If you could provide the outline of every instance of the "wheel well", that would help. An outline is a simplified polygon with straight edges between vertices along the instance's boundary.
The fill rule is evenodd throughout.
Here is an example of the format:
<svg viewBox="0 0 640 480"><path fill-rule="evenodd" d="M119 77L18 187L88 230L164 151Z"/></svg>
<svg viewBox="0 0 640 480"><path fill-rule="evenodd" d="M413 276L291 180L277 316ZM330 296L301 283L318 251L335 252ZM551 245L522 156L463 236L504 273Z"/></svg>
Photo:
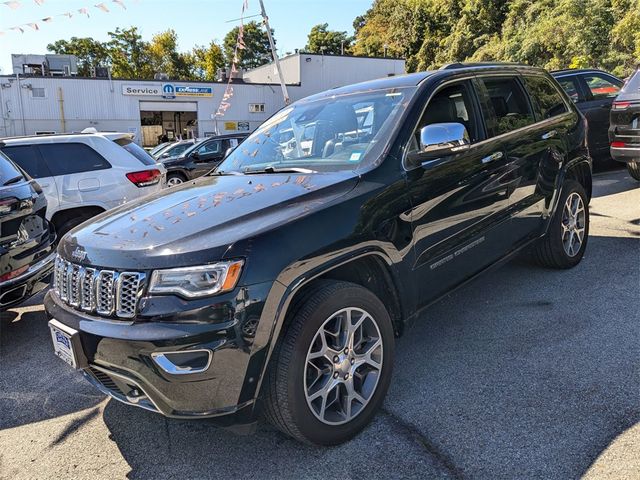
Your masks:
<svg viewBox="0 0 640 480"><path fill-rule="evenodd" d="M579 182L583 187L587 195L588 200L590 200L592 196L592 174L590 166L587 162L581 162L569 167L571 168L567 171L566 178L570 178L575 180Z"/></svg>
<svg viewBox="0 0 640 480"><path fill-rule="evenodd" d="M368 255L339 266L327 272L306 285L295 294L290 304L294 309L297 302L304 301L304 297L314 289L314 285L322 281L345 281L357 284L369 290L377 296L386 307L392 321L395 334L399 336L403 333L404 321L399 296L390 271L382 259L375 255Z"/></svg>
<svg viewBox="0 0 640 480"><path fill-rule="evenodd" d="M81 207L64 210L57 211L53 216L51 221L57 230L69 220L73 218L82 217L90 218L99 214L105 211L103 208L96 206L88 206L86 207Z"/></svg>
<svg viewBox="0 0 640 480"><path fill-rule="evenodd" d="M188 177L187 176L185 173L179 170L175 170L171 171L168 171L166 177L167 175L167 178L171 176L178 176L182 178L182 179L186 181Z"/></svg>

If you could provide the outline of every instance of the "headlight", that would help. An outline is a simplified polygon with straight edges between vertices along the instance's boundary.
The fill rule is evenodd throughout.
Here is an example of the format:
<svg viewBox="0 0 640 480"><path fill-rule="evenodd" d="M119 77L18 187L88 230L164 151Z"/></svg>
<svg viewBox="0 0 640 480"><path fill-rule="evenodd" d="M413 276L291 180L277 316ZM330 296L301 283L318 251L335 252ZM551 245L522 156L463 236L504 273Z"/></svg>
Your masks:
<svg viewBox="0 0 640 480"><path fill-rule="evenodd" d="M242 270L243 260L237 261L221 262L209 265L160 270L153 271L150 282L149 293L176 294L188 298L198 298L217 294L232 290L235 286Z"/></svg>

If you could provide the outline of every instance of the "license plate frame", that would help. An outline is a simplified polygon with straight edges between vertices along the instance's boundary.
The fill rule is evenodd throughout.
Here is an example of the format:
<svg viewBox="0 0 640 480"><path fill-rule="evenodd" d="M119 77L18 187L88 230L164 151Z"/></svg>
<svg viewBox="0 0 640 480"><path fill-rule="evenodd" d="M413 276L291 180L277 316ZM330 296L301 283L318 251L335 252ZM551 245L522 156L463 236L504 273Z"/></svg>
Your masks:
<svg viewBox="0 0 640 480"><path fill-rule="evenodd" d="M61 323L55 319L51 319L48 323L51 335L55 355L74 369L79 369L86 368L86 361L83 354L78 331Z"/></svg>

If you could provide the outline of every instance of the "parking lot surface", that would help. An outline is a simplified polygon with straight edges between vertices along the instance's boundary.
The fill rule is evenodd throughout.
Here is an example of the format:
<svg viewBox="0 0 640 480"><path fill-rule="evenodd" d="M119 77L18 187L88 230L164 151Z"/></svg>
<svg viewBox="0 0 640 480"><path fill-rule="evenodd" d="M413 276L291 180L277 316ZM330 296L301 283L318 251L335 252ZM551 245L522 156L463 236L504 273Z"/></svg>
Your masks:
<svg viewBox="0 0 640 480"><path fill-rule="evenodd" d="M569 271L544 270L519 259L487 274L432 306L398 341L394 377L384 408L369 428L345 446L318 449L294 442L267 425L261 425L254 436L239 436L216 428L206 421L175 421L107 399L53 355L41 295L24 307L3 313L0 328L0 479L37 478L329 478L352 479L393 478L639 478L640 463L640 189L624 170L596 174L591 209L591 235L583 263Z"/></svg>

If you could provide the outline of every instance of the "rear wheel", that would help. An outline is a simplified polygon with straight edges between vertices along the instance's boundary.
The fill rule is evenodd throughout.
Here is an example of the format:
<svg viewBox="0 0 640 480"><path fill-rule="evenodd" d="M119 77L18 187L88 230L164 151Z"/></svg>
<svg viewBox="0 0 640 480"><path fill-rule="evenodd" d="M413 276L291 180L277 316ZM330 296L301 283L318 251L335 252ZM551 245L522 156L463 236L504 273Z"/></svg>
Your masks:
<svg viewBox="0 0 640 480"><path fill-rule="evenodd" d="M335 445L350 439L367 425L380 407L389 385L392 369L394 350L393 330L390 318L383 304L372 292L358 285L345 282L319 283L316 291L306 297L298 307L274 353L266 388L266 415L270 422L285 433L303 442L321 445Z"/></svg>
<svg viewBox="0 0 640 480"><path fill-rule="evenodd" d="M584 254L587 244L589 228L589 213L588 200L582 185L574 180L569 180L565 182L556 212L545 235L534 248L534 257L537 263L547 267L564 269L573 267L580 262Z"/></svg>
<svg viewBox="0 0 640 480"><path fill-rule="evenodd" d="M56 230L57 240L58 241L68 232L82 223L90 219L96 215L81 214L76 217L69 219L60 225L56 226Z"/></svg>
<svg viewBox="0 0 640 480"><path fill-rule="evenodd" d="M167 185L171 187L172 186L177 186L183 183L184 183L185 179L181 174L174 173L167 175Z"/></svg>
<svg viewBox="0 0 640 480"><path fill-rule="evenodd" d="M628 162L627 165L627 169L631 177L638 181L640 181L640 162Z"/></svg>

